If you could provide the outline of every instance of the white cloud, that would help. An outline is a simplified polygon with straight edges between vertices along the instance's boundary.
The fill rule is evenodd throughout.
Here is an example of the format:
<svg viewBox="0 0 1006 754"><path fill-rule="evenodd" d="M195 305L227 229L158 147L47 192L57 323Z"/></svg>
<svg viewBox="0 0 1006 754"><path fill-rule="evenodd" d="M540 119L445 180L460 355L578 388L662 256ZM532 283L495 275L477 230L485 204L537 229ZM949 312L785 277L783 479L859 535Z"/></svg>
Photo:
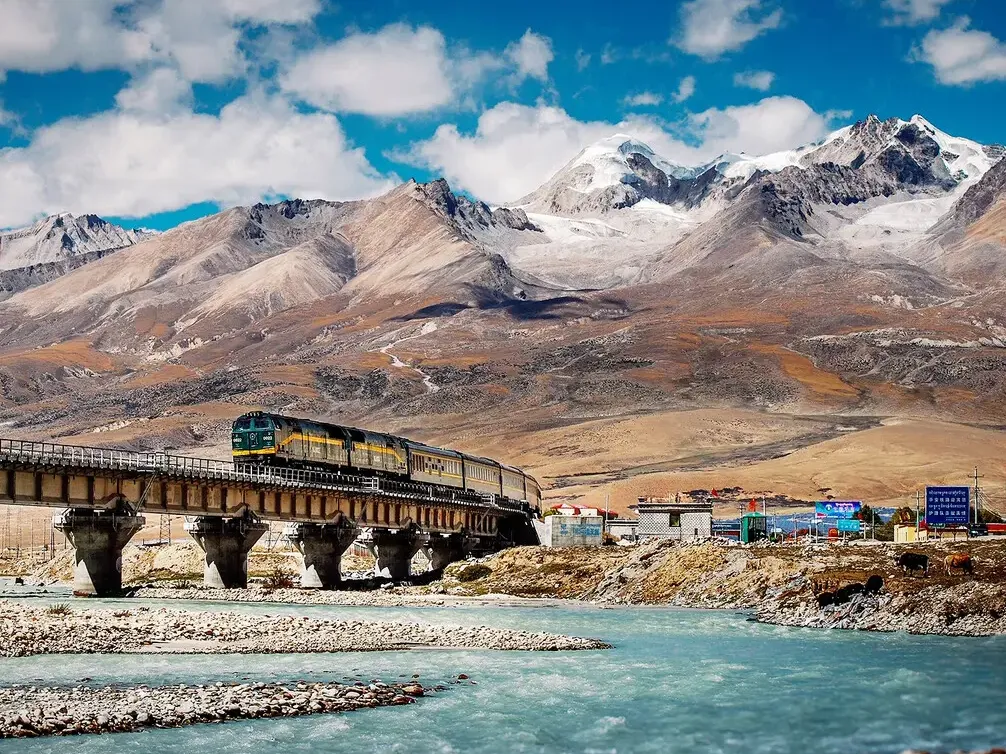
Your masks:
<svg viewBox="0 0 1006 754"><path fill-rule="evenodd" d="M773 82L775 77L774 73L767 71L748 71L736 73L733 78L734 85L740 87L745 87L761 91L766 91L771 88Z"/></svg>
<svg viewBox="0 0 1006 754"><path fill-rule="evenodd" d="M39 72L59 70L72 67L90 70L131 65L149 58L152 54L149 40L141 33L127 27L115 0L83 0L67 3L56 0L0 0L0 69Z"/></svg>
<svg viewBox="0 0 1006 754"><path fill-rule="evenodd" d="M133 69L139 65L151 63L176 65L189 80L217 82L241 73L247 64L239 45L248 27L306 23L320 10L319 0L162 0L0 0L0 69L45 73L74 67L87 71L111 68Z"/></svg>
<svg viewBox="0 0 1006 754"><path fill-rule="evenodd" d="M592 56L584 51L583 49L578 49L575 55L575 59L578 71L584 71L590 64Z"/></svg>
<svg viewBox="0 0 1006 754"><path fill-rule="evenodd" d="M554 58L551 40L528 29L518 41L512 43L506 48L505 57L515 65L517 79L532 78L544 81L548 80L548 66Z"/></svg>
<svg viewBox="0 0 1006 754"><path fill-rule="evenodd" d="M282 87L315 106L332 111L361 113L380 116L398 115L426 111L448 104L454 98L445 39L439 31L430 27L413 28L404 24L392 24L375 33L355 33L329 46L316 48L303 56L282 76Z"/></svg>
<svg viewBox="0 0 1006 754"><path fill-rule="evenodd" d="M788 149L812 142L827 134L830 126L828 115L819 114L803 101L789 96L767 97L755 104L718 109L714 108L690 116L690 125L694 135L702 141L703 147L712 147L716 153L737 152L760 155Z"/></svg>
<svg viewBox="0 0 1006 754"><path fill-rule="evenodd" d="M690 98L694 93L696 88L696 80L694 76L686 76L679 82L679 86L677 90L672 96L674 102L679 103L683 102Z"/></svg>
<svg viewBox="0 0 1006 754"><path fill-rule="evenodd" d="M192 87L175 68L157 68L132 80L129 85L116 94L116 105L123 110L129 111L166 114L176 112L192 104Z"/></svg>
<svg viewBox="0 0 1006 754"><path fill-rule="evenodd" d="M330 45L313 48L297 58L280 77L281 87L311 105L334 112L350 112L382 117L416 114L462 103L471 104L471 93L493 73L499 73L498 82L512 86L530 78L544 81L548 80L548 67L554 56L550 40L529 30L518 40L508 45L502 54L485 51L472 51L464 47L449 48L441 31L428 26L414 27L396 22L373 33L356 32Z"/></svg>
<svg viewBox="0 0 1006 754"><path fill-rule="evenodd" d="M662 95L646 91L633 95L626 96L623 100L623 104L629 107L651 107L660 105L663 100Z"/></svg>
<svg viewBox="0 0 1006 754"><path fill-rule="evenodd" d="M739 49L764 32L778 27L782 21L782 9L768 10L762 0L690 0L681 7L682 28L679 35L671 41L684 51L708 59L714 59L726 52Z"/></svg>
<svg viewBox="0 0 1006 754"><path fill-rule="evenodd" d="M347 199L376 194L392 185L370 165L363 151L349 144L337 119L331 114L298 112L281 98L252 94L232 101L217 116L184 110L168 116L139 112L111 111L83 119L69 119L35 130L27 147L0 150L0 227L25 224L44 212L66 211L137 217L207 201L228 205L253 202L282 195Z"/></svg>
<svg viewBox="0 0 1006 754"><path fill-rule="evenodd" d="M932 21L940 15L943 7L955 0L884 0L884 5L894 14L887 20L890 25L914 25Z"/></svg>
<svg viewBox="0 0 1006 754"><path fill-rule="evenodd" d="M967 85L983 81L1006 80L1006 44L987 32L969 28L971 19L962 16L952 27L942 30L931 30L913 54L914 59L928 63L933 67L937 78L942 83L952 85Z"/></svg>
<svg viewBox="0 0 1006 754"><path fill-rule="evenodd" d="M516 200L537 188L590 143L617 133L626 133L650 145L659 155L682 164L700 165L725 152L767 153L787 149L819 139L829 131L829 120L800 100L790 97L770 97L752 105L707 110L686 119L680 135L669 133L661 123L649 117L631 116L618 123L577 121L560 108L541 105L533 107L510 102L501 103L481 114L474 133L465 134L454 124L441 125L430 139L414 144L410 152L397 157L443 174L455 188L466 190L488 202L499 203Z"/></svg>

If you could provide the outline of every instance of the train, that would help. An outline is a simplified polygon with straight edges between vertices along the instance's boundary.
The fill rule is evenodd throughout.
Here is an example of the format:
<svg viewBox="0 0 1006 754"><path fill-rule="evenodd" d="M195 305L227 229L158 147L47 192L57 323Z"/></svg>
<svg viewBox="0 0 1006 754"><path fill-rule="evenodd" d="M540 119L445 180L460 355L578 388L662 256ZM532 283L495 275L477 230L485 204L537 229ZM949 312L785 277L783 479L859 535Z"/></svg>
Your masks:
<svg viewBox="0 0 1006 754"><path fill-rule="evenodd" d="M541 489L537 480L522 470L491 459L431 446L401 437L357 428L331 424L258 411L239 416L232 424L232 453L235 464L251 463L322 470L357 475L371 475L494 495L529 504L533 510L541 507Z"/></svg>

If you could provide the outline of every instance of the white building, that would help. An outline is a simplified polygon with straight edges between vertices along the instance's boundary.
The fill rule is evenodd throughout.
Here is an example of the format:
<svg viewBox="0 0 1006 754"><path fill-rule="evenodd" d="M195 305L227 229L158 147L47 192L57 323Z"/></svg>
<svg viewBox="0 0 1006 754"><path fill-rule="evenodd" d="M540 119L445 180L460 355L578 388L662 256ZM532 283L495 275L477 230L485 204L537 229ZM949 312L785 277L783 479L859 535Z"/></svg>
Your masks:
<svg viewBox="0 0 1006 754"><path fill-rule="evenodd" d="M599 546L602 542L602 535L603 519L599 516L580 515L570 516L558 514L544 517L544 535L542 539L542 544L548 547Z"/></svg>
<svg viewBox="0 0 1006 754"><path fill-rule="evenodd" d="M662 537L685 541L712 537L712 504L699 502L682 503L650 500L645 502L641 501L635 506L639 515L636 533L640 541L652 537Z"/></svg>
<svg viewBox="0 0 1006 754"><path fill-rule="evenodd" d="M638 519L618 518L616 519L610 519L605 522L605 531L612 536L623 541L633 542L637 540Z"/></svg>

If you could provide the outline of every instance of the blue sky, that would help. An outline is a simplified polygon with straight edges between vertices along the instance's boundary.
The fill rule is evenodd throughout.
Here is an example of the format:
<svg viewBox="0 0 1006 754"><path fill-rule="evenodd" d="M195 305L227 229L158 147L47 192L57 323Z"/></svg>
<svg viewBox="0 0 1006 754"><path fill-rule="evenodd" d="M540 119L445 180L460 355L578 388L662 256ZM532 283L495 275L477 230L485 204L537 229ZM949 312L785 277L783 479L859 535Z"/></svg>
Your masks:
<svg viewBox="0 0 1006 754"><path fill-rule="evenodd" d="M588 143L617 132L630 133L674 161L697 165L725 151L767 152L796 147L868 114L907 118L918 112L949 133L988 143L1006 141L1003 99L1006 70L1006 7L994 0L699 0L628 3L512 0L508 3L285 0L0 0L0 227L16 227L55 211L93 212L128 225L163 228L237 204L295 196L345 200L380 194L404 179L446 176L455 188L493 203L516 199L536 187Z"/></svg>

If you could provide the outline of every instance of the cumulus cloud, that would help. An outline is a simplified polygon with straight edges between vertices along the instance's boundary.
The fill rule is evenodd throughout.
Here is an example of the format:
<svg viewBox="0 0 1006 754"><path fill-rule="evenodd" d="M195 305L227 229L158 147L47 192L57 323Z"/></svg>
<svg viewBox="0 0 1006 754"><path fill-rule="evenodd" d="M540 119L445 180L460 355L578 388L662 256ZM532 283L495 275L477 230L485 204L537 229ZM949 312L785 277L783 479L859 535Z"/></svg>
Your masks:
<svg viewBox="0 0 1006 754"><path fill-rule="evenodd" d="M802 100L787 96L767 97L755 104L718 109L714 108L692 115L689 120L692 132L707 148L712 147L716 153L743 152L756 155L766 154L791 148L818 140L828 132L830 125L828 115L819 114Z"/></svg>
<svg viewBox="0 0 1006 754"><path fill-rule="evenodd" d="M282 195L347 199L376 194L393 185L370 165L363 150L350 145L336 117L325 113L302 114L281 98L252 93L227 104L217 116L186 109L171 115L115 110L83 119L69 119L35 130L27 147L0 150L0 228L28 223L41 212L71 211L137 217L207 201L227 205L249 203Z"/></svg>
<svg viewBox="0 0 1006 754"><path fill-rule="evenodd" d="M428 26L413 27L397 22L372 33L356 32L334 43L312 49L298 57L280 77L281 88L311 105L334 112L349 112L384 117L415 114L459 103L491 74L496 73L510 85L529 78L547 81L549 64L554 56L550 40L529 30L500 54L484 51L474 52L464 48L450 49L441 31Z"/></svg>
<svg viewBox="0 0 1006 754"><path fill-rule="evenodd" d="M551 40L528 29L520 39L506 47L505 56L514 65L518 79L532 78L544 81L548 80L548 67L554 58Z"/></svg>
<svg viewBox="0 0 1006 754"><path fill-rule="evenodd" d="M678 90L671 96L675 103L681 103L687 100L694 94L696 87L696 80L694 76L685 76L679 83Z"/></svg>
<svg viewBox="0 0 1006 754"><path fill-rule="evenodd" d="M914 59L927 63L933 67L936 77L941 83L951 85L967 85L984 81L1006 80L1006 44L987 32L969 28L971 20L964 16L949 28L942 30L931 30L913 54Z"/></svg>
<svg viewBox="0 0 1006 754"><path fill-rule="evenodd" d="M657 119L635 115L616 123L577 120L560 108L542 105L533 107L510 102L501 103L481 114L474 132L466 133L451 123L440 126L431 139L414 144L409 152L395 157L431 169L443 174L454 187L465 190L491 203L511 202L533 191L589 144L617 133L626 133L648 144L662 157L687 165L700 165L725 152L767 153L788 149L822 138L831 126L826 116L817 113L803 101L790 97L770 97L752 105L708 110L688 117L678 133L671 133Z"/></svg>
<svg viewBox="0 0 1006 754"><path fill-rule="evenodd" d="M174 68L158 68L133 79L126 88L116 94L116 105L126 111L154 113L172 113L191 105L192 95L192 85Z"/></svg>
<svg viewBox="0 0 1006 754"><path fill-rule="evenodd" d="M592 58L591 54L587 53L582 49L578 49L575 55L575 59L578 71L583 71L589 66Z"/></svg>
<svg viewBox="0 0 1006 754"><path fill-rule="evenodd" d="M358 33L347 36L334 44L314 49L303 56L282 76L281 87L311 104L327 110L385 116L422 112L446 105L454 96L445 37L433 27L411 27L405 24L392 24L375 33Z"/></svg>
<svg viewBox="0 0 1006 754"><path fill-rule="evenodd" d="M660 105L663 100L662 95L646 91L636 94L626 96L623 100L623 104L629 107L651 107Z"/></svg>
<svg viewBox="0 0 1006 754"><path fill-rule="evenodd" d="M775 77L774 73L767 71L748 71L736 73L733 78L734 85L740 87L745 87L761 91L766 91L771 88L773 82Z"/></svg>
<svg viewBox="0 0 1006 754"><path fill-rule="evenodd" d="M247 28L280 24L298 24L310 21L320 8L319 0L222 0L216 3L199 0L33 0L0 0L0 69L41 73L72 68L88 71L110 68L132 69L143 64L173 64L190 80L217 82L242 72L247 63L239 46Z"/></svg>
<svg viewBox="0 0 1006 754"><path fill-rule="evenodd" d="M886 21L892 25L915 25L932 21L940 15L943 7L955 0L884 0L884 6L893 13Z"/></svg>
<svg viewBox="0 0 1006 754"><path fill-rule="evenodd" d="M684 51L708 59L715 59L726 52L739 49L763 33L778 27L782 21L782 9L769 10L763 0L690 0L681 7L681 31L670 41Z"/></svg>

